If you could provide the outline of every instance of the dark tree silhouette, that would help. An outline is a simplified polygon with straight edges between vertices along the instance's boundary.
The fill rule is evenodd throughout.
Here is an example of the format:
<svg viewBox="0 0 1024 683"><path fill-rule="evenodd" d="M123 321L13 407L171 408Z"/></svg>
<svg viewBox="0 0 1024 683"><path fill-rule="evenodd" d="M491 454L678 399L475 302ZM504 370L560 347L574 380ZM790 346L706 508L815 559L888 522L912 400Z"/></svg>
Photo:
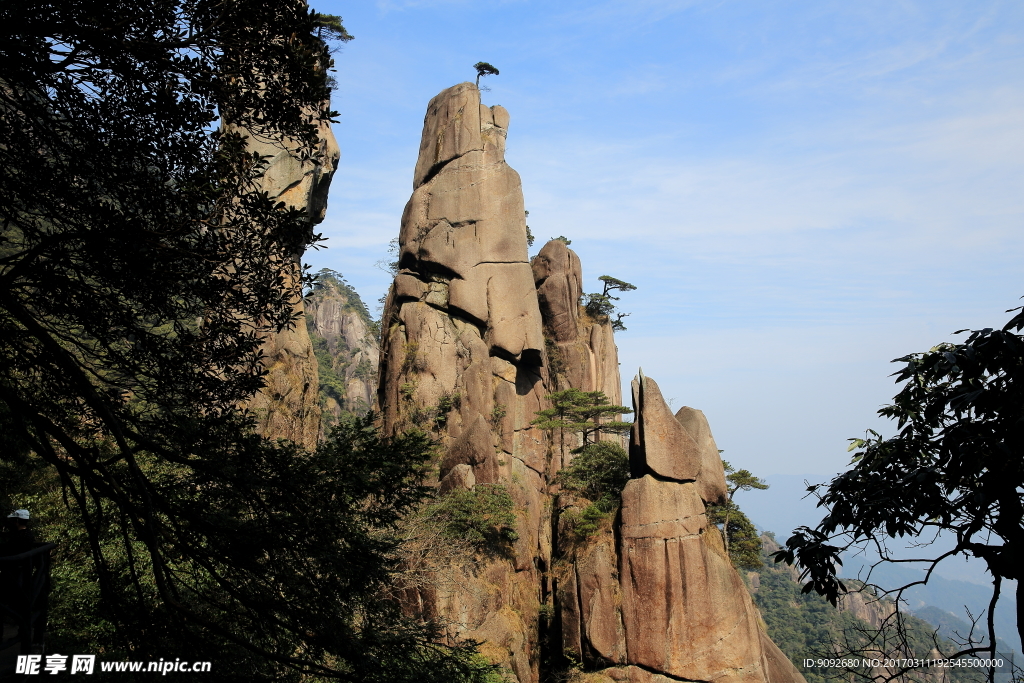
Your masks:
<svg viewBox="0 0 1024 683"><path fill-rule="evenodd" d="M476 85L479 89L479 81L482 76L493 75L499 75L499 70L492 65L486 62L477 62L474 66L477 72Z"/></svg>
<svg viewBox="0 0 1024 683"><path fill-rule="evenodd" d="M1024 335L1024 314L1019 313L1000 329L973 330L962 344L943 343L926 352L908 355L893 361L905 364L895 377L905 383L892 404L881 409L878 414L897 420L899 433L887 439L870 430L865 439L853 439L850 450L857 450L850 469L826 484L811 487L829 513L815 528L800 527L775 556L777 560L802 565L806 591L815 590L834 603L847 588L836 577L842 551L868 544L880 554L882 562L922 562L926 571L922 580L888 591L897 595L914 584L927 582L938 563L953 555L973 556L985 562L994 583L987 621L987 644L965 643L964 652L994 652L996 640L993 616L1003 579L1022 579L1024 544L1024 457ZM926 559L895 559L887 552L886 539L911 538L920 546L927 545L940 531L956 540L953 549ZM1017 581L1018 629L1021 633L1024 582Z"/></svg>

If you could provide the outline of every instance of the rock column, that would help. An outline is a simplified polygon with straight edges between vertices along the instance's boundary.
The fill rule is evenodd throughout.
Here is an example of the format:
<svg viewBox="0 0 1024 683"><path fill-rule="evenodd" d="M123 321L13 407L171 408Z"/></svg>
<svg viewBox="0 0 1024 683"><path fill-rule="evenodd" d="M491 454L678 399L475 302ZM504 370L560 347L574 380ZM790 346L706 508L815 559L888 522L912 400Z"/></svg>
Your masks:
<svg viewBox="0 0 1024 683"><path fill-rule="evenodd" d="M610 665L602 672L612 680L639 683L673 680L766 683L803 683L803 678L762 630L756 610L741 579L731 563L718 530L705 516L705 504L724 501L727 494L723 467L703 413L686 407L673 416L655 381L640 373L631 383L635 416L630 445L631 478L623 491L621 509L614 531L601 534L573 560L573 573L560 589L564 645L590 663Z"/></svg>
<svg viewBox="0 0 1024 683"><path fill-rule="evenodd" d="M547 394L542 321L527 252L525 214L519 175L503 161L509 117L504 108L483 106L476 85L464 82L440 93L428 105L413 183L413 193L403 213L400 236L399 269L385 307L378 401L387 434L415 426L432 432L445 448L439 472L441 491L484 484L503 484L517 505L519 535L510 558L490 557L482 567L459 569L462 590L447 594L426 590L415 599L428 611L455 623L462 637L489 641L484 651L494 660L508 665L522 683L539 680L537 620L543 572L550 561L550 507L545 505L549 459L546 435L530 425Z"/></svg>
<svg viewBox="0 0 1024 683"><path fill-rule="evenodd" d="M268 372L264 389L254 397L248 407L256 415L259 432L270 438L284 438L309 448L315 448L320 434L321 414L319 406L317 364L304 320L304 308L300 292L301 254L294 254L291 261L282 265L285 286L294 292L293 308L298 322L290 329L268 335L263 345L264 361ZM247 141L248 149L270 159L261 184L271 199L293 208L304 209L312 227L323 220L326 210L328 189L341 153L328 123L320 123L319 135L321 141L318 153L311 159L302 159L288 140L264 140L251 135Z"/></svg>

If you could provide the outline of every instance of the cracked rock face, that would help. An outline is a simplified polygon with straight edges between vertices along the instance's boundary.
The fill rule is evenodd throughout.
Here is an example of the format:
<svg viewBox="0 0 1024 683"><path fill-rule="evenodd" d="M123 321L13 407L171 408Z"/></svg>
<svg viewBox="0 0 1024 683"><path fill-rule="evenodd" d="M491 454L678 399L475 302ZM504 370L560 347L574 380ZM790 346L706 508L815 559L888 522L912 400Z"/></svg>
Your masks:
<svg viewBox="0 0 1024 683"><path fill-rule="evenodd" d="M509 114L500 106L489 108L480 104L478 88L468 82L449 88L434 98L428 107L414 179L414 191L402 217L399 261L401 272L442 282L448 286L444 307L455 310L482 329L490 351L514 362L524 357L538 364L544 344L532 273L527 257L525 211L519 175L503 161Z"/></svg>
<svg viewBox="0 0 1024 683"><path fill-rule="evenodd" d="M725 496L724 470L702 412L686 407L673 417L654 380L640 374L632 381L635 421L630 447L632 477L622 492L620 512L614 528L603 531L585 548L576 552L571 571L559 587L564 649L595 666L606 665L601 674L617 682L650 683L682 680L763 683L803 683L802 676L761 629L757 612L740 577L732 565L717 527L707 522L705 503Z"/></svg>

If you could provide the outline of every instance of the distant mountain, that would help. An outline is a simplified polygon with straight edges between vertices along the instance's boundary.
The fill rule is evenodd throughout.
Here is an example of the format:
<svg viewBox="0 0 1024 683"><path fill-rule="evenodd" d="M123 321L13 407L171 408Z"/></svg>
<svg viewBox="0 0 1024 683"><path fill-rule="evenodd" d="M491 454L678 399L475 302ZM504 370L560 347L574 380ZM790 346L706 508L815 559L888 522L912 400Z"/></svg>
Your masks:
<svg viewBox="0 0 1024 683"><path fill-rule="evenodd" d="M318 363L321 403L325 425L329 425L345 414L364 415L372 406L376 394L379 351L376 326L358 293L335 271L324 269L317 274L317 281L312 292L305 299L306 323Z"/></svg>
<svg viewBox="0 0 1024 683"><path fill-rule="evenodd" d="M803 593L796 568L775 564L767 554L779 548L772 537L762 536L765 555L764 569L745 573L748 586L765 624L769 636L800 670L809 683L822 683L836 678L838 670L803 666L805 660L854 657L858 659L867 654L861 648L869 648L868 642L894 610L892 601L875 598L868 592L853 592L841 600L837 609L816 593ZM919 616L907 614L904 620L907 641L916 657L937 657L932 637L936 627ZM951 674L946 683L965 683L981 681L983 677L975 670L960 668L944 670ZM940 683L943 679L939 670L924 671L919 680L927 683ZM941 648L946 655L956 650L954 643L940 641ZM857 671L869 679L881 672L862 668ZM894 656L893 641L889 640L885 651Z"/></svg>
<svg viewBox="0 0 1024 683"><path fill-rule="evenodd" d="M949 579L933 574L927 585L915 586L905 591L903 596L910 610L916 614L930 606L935 607L966 623L968 609L973 616L983 618L992 595L991 587ZM995 625L998 639L1003 640L1017 653L1021 653L1021 642L1017 631L1015 583L1004 581L995 615ZM907 584L922 577L921 571L893 564L881 564L874 569L871 576L871 582L885 588L892 588ZM863 576L863 558L845 557L842 576L849 577Z"/></svg>
<svg viewBox="0 0 1024 683"><path fill-rule="evenodd" d="M929 605L913 611L914 615L926 621L936 627L940 636L956 643L964 643L971 633L971 627L968 622L945 610ZM1009 645L1006 640L997 635L997 654L1007 660L1021 660L1019 651ZM985 623L980 623L974 632L973 637L978 638L986 629ZM987 641L987 637L982 637L982 640Z"/></svg>
<svg viewBox="0 0 1024 683"><path fill-rule="evenodd" d="M772 531L782 543L789 537L794 529L803 525L814 526L827 514L825 510L816 507L817 499L807 493L807 484L826 483L835 475L803 474L799 475L769 475L764 478L770 486L768 490L745 492L737 495L737 501L759 529ZM984 614L991 596L991 587L934 574L928 584L910 589L904 594L910 610L916 612L928 606L934 606L961 619L967 620L966 607L975 616ZM1004 582L995 618L998 637L1005 640L1019 654L1022 650L1016 627L1015 582ZM872 576L872 582L887 588L906 584L923 576L919 570L890 564L878 566ZM988 579L983 572L975 568L977 560L969 567L962 563L953 567L954 559L950 558L940 572L955 572L961 575L976 575L980 583ZM865 564L863 557L844 557L843 577L856 578Z"/></svg>

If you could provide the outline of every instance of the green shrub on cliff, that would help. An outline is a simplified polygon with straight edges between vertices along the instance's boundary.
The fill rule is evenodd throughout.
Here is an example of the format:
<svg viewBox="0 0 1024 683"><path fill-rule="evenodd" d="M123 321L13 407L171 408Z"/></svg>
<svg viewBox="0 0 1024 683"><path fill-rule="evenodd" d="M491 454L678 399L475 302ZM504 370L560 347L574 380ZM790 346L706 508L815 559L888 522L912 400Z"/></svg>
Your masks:
<svg viewBox="0 0 1024 683"><path fill-rule="evenodd" d="M762 555L762 543L758 533L749 519L735 503L729 501L723 505L711 504L707 506L706 513L709 521L722 529L728 535L729 541L728 552L733 565L738 569L757 570L764 566Z"/></svg>
<svg viewBox="0 0 1024 683"><path fill-rule="evenodd" d="M583 446L570 465L559 472L555 481L565 490L576 494L592 502L581 510L569 510L564 513L568 528L581 542L596 533L601 527L602 522L618 508L622 491L629 478L628 455L622 447L612 442L600 441Z"/></svg>
<svg viewBox="0 0 1024 683"><path fill-rule="evenodd" d="M463 540L480 549L496 549L504 547L518 539L513 501L504 485L480 484L469 490L453 491L440 497L425 509L424 514L443 528L442 535Z"/></svg>
<svg viewBox="0 0 1024 683"><path fill-rule="evenodd" d="M555 481L566 490L584 497L591 501L604 512L610 512L618 502L622 491L629 478L629 469L628 454L621 446L613 442L600 441L585 445L571 462L570 466L560 471Z"/></svg>

